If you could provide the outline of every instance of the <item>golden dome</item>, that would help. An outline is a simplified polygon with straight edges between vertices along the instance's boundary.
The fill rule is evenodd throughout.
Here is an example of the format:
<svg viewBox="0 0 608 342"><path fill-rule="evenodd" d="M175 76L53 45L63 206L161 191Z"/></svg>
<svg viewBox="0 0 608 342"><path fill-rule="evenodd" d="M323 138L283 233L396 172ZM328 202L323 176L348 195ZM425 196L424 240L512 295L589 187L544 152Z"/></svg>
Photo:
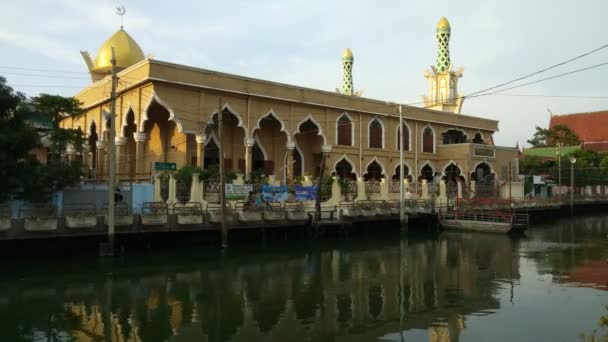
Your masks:
<svg viewBox="0 0 608 342"><path fill-rule="evenodd" d="M95 62L93 66L93 70L98 71L106 71L111 69L111 65L112 47L114 47L117 68L126 68L145 59L144 53L141 48L133 38L125 31L121 28L102 44L95 57Z"/></svg>
<svg viewBox="0 0 608 342"><path fill-rule="evenodd" d="M348 48L346 48L343 53L343 58L352 58L353 56L352 51Z"/></svg>
<svg viewBox="0 0 608 342"><path fill-rule="evenodd" d="M446 17L442 17L438 23L437 26L437 31L450 31L451 29L450 25Z"/></svg>

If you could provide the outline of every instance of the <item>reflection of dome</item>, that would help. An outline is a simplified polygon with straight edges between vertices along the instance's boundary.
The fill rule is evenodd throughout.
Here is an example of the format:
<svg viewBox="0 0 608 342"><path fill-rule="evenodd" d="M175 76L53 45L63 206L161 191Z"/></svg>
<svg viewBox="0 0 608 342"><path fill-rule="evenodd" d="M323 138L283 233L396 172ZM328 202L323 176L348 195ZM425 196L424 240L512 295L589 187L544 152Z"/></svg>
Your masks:
<svg viewBox="0 0 608 342"><path fill-rule="evenodd" d="M450 32L451 28L449 23L446 17L442 17L437 25L437 32L444 31Z"/></svg>
<svg viewBox="0 0 608 342"><path fill-rule="evenodd" d="M107 71L111 69L111 65L112 47L114 47L117 68L126 68L145 59L144 53L141 48L133 38L121 28L108 39L103 44L99 49L95 58L95 62L93 68L96 71Z"/></svg>
<svg viewBox="0 0 608 342"><path fill-rule="evenodd" d="M352 58L353 56L352 51L348 48L347 47L344 51L343 56L343 58Z"/></svg>

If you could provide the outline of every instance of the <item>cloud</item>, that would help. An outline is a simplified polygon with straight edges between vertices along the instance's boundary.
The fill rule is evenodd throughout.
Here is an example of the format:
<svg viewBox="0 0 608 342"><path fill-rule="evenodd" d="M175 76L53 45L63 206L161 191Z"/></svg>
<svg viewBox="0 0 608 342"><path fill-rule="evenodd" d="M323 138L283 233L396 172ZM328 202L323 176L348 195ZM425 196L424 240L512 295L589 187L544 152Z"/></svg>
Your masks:
<svg viewBox="0 0 608 342"><path fill-rule="evenodd" d="M154 2L132 0L126 3L125 28L141 45L145 53L151 53L158 59L274 81L333 91L341 82L341 52L349 46L355 55L354 80L356 88L366 88L366 97L416 104L427 91L427 83L421 72L435 62L435 26L441 15L447 16L452 26L451 55L453 64L466 68L458 87L466 94L498 84L569 58L600 45L598 41L608 2L595 0L584 0L556 5L554 0L527 1L476 0L419 2L391 0L381 2L300 0L280 1L271 0L207 2L202 1ZM17 6L5 6L0 13L0 49L15 50L0 56L0 65L32 67L21 63L43 59L45 67L87 72L78 52L83 49L93 52L122 24L120 18L114 14L115 0L90 1L72 0L39 1L21 0ZM518 140L521 144L531 136L535 125L547 125L547 106L555 113L562 113L606 109L608 100L560 98L490 96L465 100L463 113L500 120L500 129L495 138L496 143L511 146ZM608 87L604 86L608 71L607 67L516 90L522 94L569 95L605 94ZM556 71L560 72L606 61L607 50ZM15 78L21 85L31 80Z"/></svg>

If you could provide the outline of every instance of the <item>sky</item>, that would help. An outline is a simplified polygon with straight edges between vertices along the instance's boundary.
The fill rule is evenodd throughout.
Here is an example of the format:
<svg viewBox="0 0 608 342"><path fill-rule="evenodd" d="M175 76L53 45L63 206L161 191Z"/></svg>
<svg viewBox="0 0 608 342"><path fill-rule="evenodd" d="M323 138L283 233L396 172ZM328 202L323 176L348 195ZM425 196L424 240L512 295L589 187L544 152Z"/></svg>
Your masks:
<svg viewBox="0 0 608 342"><path fill-rule="evenodd" d="M605 23L608 0L557 1L553 0L365 1L273 0L224 1L62 0L8 0L0 12L0 72L12 87L31 96L48 93L70 96L91 82L79 51L88 50L94 55L103 42L121 26L121 18L115 14L115 6L124 5L126 13L122 20L126 31L155 59L279 82L332 91L341 84L341 54L348 46L353 52L355 89L364 89L364 97L417 105L429 89L422 72L435 62L436 47L435 28L441 16L447 16L452 28L450 47L452 65L465 68L458 90L466 95L539 70L608 44L608 27ZM590 70L509 91L504 94L465 99L461 113L500 121L499 130L494 137L495 144L504 146L525 145L537 126L546 127L552 114L608 110L608 65ZM574 70L608 61L608 47L589 56L529 79L533 80Z"/></svg>

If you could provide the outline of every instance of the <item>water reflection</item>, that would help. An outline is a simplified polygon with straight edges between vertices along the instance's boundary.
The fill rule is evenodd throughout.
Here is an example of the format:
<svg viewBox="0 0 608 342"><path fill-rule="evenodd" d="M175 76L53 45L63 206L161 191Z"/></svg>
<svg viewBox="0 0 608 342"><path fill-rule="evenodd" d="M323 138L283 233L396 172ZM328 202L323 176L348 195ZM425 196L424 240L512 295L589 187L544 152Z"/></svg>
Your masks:
<svg viewBox="0 0 608 342"><path fill-rule="evenodd" d="M202 256L193 251L161 252L153 258L135 257L111 267L100 265L58 274L43 270L30 272L20 279L9 277L1 281L0 326L3 341L45 340L51 336L57 340L102 341L330 341L343 339L348 341L401 340L403 331L424 330L428 341L458 341L466 329L468 317L494 314L502 307L499 293L506 293L512 303L520 277L520 253L536 262L540 271L552 276L555 282L587 283L596 279L585 275L596 270L595 263L607 258L605 245L596 245L597 239L605 239L608 228L606 219L590 218L585 220L585 234L574 232L582 226L579 221L530 231L528 239L519 240L500 235L445 233L434 239L333 242L331 247L312 248L291 246L286 250L274 250L221 257Z"/></svg>

